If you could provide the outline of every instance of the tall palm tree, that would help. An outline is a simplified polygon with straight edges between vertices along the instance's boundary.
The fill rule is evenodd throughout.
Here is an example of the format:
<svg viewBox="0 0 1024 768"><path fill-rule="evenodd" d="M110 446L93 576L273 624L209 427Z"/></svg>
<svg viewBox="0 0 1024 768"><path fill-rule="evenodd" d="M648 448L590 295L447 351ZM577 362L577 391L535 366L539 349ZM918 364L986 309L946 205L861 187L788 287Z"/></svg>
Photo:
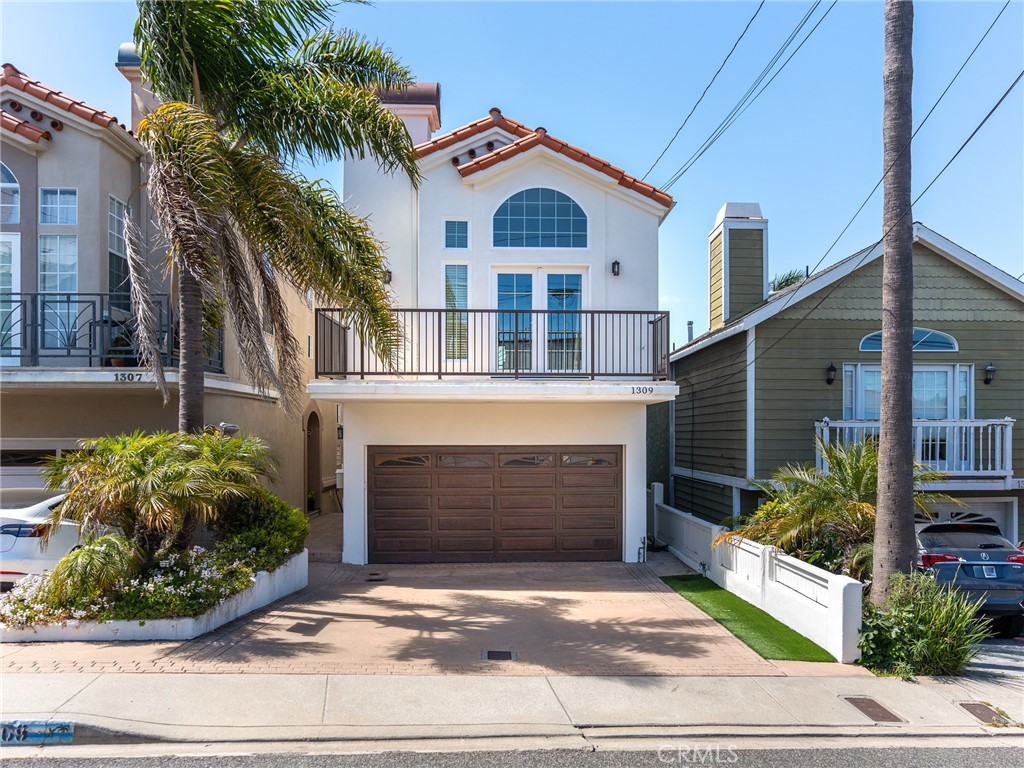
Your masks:
<svg viewBox="0 0 1024 768"><path fill-rule="evenodd" d="M912 96L913 64L912 57L913 3L909 0L885 0L885 62L884 66L883 167L886 171L883 208L882 367L878 490L872 594L874 604L881 604L889 594L891 576L912 570L914 555L912 399L912 370L913 296L911 182Z"/></svg>
<svg viewBox="0 0 1024 768"><path fill-rule="evenodd" d="M333 190L323 182L310 182L291 169L297 158L336 159L346 154L375 157L383 172L400 172L419 182L410 136L401 120L381 104L377 93L410 85L411 73L387 51L356 34L329 28L331 0L139 0L135 40L144 77L161 104L139 124L139 138L151 155L148 190L155 217L166 242L177 295L179 328L179 430L195 432L203 428L204 306L214 307L231 320L246 375L260 391L279 390L282 403L294 413L302 403L301 349L289 323L282 283L343 309L351 325L386 359L394 350L399 332L384 280L383 247L365 221L347 212ZM166 397L144 255L135 236L129 258L143 363L153 368ZM276 360L264 340L264 323L274 328Z"/></svg>

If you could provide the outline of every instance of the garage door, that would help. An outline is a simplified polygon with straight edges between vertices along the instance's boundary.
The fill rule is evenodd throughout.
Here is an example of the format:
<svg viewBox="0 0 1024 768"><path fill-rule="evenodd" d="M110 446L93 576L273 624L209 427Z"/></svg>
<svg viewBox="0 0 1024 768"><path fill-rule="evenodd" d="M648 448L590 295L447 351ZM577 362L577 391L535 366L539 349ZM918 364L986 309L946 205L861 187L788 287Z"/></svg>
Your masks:
<svg viewBox="0 0 1024 768"><path fill-rule="evenodd" d="M620 446L550 446L394 447L370 446L368 460L368 552L370 562L383 563L621 560L622 515L622 454Z"/></svg>
<svg viewBox="0 0 1024 768"><path fill-rule="evenodd" d="M1020 534L1013 512L1013 505L1010 501L979 498L965 498L960 500L967 506L961 506L948 502L931 502L930 507L934 517L931 521L916 513L915 517L918 525L930 522L964 522L993 523L999 527L1004 536L1016 542Z"/></svg>

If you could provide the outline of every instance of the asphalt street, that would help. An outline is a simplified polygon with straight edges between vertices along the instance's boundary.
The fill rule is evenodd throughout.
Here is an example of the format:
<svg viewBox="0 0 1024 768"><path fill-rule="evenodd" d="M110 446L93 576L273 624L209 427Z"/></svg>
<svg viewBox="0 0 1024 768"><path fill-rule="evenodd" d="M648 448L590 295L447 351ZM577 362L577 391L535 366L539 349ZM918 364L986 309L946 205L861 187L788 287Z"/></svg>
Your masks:
<svg viewBox="0 0 1024 768"><path fill-rule="evenodd" d="M661 766L717 765L754 766L761 768L877 768L1011 768L1024 767L1024 749L963 748L877 748L798 750L739 750L724 741L716 745L665 744L660 750L640 752L530 751L431 753L398 753L334 755L330 754L307 755L281 754L218 756L113 758L51 758L44 755L2 760L6 765L36 768L219 768L641 768Z"/></svg>

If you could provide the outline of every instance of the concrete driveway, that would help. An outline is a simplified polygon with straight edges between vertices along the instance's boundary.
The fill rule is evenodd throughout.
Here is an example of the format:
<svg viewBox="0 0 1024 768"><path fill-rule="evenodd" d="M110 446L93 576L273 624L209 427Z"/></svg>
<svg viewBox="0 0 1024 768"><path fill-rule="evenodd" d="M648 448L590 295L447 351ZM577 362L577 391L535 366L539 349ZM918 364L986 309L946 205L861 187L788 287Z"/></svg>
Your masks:
<svg viewBox="0 0 1024 768"><path fill-rule="evenodd" d="M762 675L807 674L841 674L850 668L835 664L812 665L765 661L715 622L663 585L653 567L618 563L373 566L311 565L311 587L208 635L186 643L56 644L5 644L0 668L7 672L62 671L359 674L616 675ZM487 651L510 651L512 660L487 660Z"/></svg>

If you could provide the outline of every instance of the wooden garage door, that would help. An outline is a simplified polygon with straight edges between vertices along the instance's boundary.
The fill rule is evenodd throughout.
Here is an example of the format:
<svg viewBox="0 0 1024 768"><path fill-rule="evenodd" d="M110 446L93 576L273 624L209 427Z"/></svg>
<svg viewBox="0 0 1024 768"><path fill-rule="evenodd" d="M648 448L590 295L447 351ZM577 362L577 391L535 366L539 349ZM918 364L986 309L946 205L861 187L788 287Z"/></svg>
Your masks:
<svg viewBox="0 0 1024 768"><path fill-rule="evenodd" d="M392 447L370 446L368 460L368 543L370 563L621 560L622 496L622 455L620 446L552 446Z"/></svg>

